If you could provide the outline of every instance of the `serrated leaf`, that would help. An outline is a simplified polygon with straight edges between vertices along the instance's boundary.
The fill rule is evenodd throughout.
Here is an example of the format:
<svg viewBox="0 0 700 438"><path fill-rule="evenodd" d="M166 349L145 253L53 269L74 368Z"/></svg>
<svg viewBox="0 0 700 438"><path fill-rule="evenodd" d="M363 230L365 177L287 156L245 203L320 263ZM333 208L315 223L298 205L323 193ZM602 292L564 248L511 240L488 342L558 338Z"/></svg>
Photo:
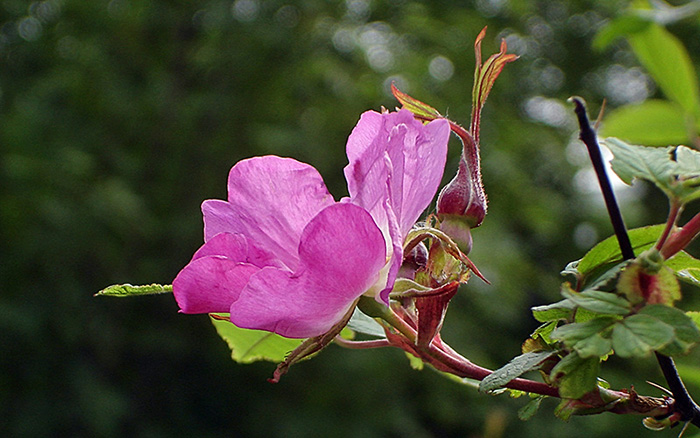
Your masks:
<svg viewBox="0 0 700 438"><path fill-rule="evenodd" d="M643 314L636 314L625 319L614 326L612 333L612 345L616 355L627 358L632 357L644 357L652 352L660 349L671 342L674 337L674 328L656 318Z"/></svg>
<svg viewBox="0 0 700 438"><path fill-rule="evenodd" d="M678 172L678 164L672 160L673 147L649 147L629 144L613 137L605 138L602 143L610 149L614 156L611 162L612 168L621 179L628 184L632 184L633 179L638 178L652 182L665 192L673 194L671 186L674 182L674 177Z"/></svg>
<svg viewBox="0 0 700 438"><path fill-rule="evenodd" d="M286 338L271 332L256 330L243 329L238 327L226 320L211 318L217 332L226 342L231 350L233 360L240 363L250 363L261 360L275 362L280 362L284 360L289 353L300 345L305 340Z"/></svg>
<svg viewBox="0 0 700 438"><path fill-rule="evenodd" d="M689 316L679 309L663 305L648 305L640 310L639 314L651 316L672 327L674 331L674 336L672 340L662 348L657 351L670 356L687 353L692 347L700 341L700 331L697 326Z"/></svg>
<svg viewBox="0 0 700 438"><path fill-rule="evenodd" d="M129 284L121 284L109 286L95 294L95 296L108 296L123 297L145 295L150 295L168 293L172 293L172 285L163 285L154 283L154 284L136 286Z"/></svg>
<svg viewBox="0 0 700 438"><path fill-rule="evenodd" d="M575 305L596 313L615 315L625 315L631 312L631 303L624 298L613 293L593 290L587 290L583 292L577 292L571 289L569 283L564 283L561 292L564 297L572 301Z"/></svg>
<svg viewBox="0 0 700 438"><path fill-rule="evenodd" d="M479 391L488 392L502 387L512 380L530 371L536 370L542 362L556 354L554 351L541 351L525 353L514 358L505 365L484 378L479 385Z"/></svg>
<svg viewBox="0 0 700 438"><path fill-rule="evenodd" d="M560 396L564 399L578 399L588 392L596 388L599 365L599 358L581 358L576 352L572 352L563 358L552 370L550 376L556 380Z"/></svg>
<svg viewBox="0 0 700 438"><path fill-rule="evenodd" d="M685 203L700 198L700 154L684 146L660 148L635 145L628 144L614 137L609 137L602 142L612 151L615 157L611 162L612 167L616 174L624 181L629 184L636 178L652 182L671 199Z"/></svg>
<svg viewBox="0 0 700 438"><path fill-rule="evenodd" d="M672 102L663 100L647 100L640 103L625 105L614 110L606 115L600 132L600 136L621 138L628 142L653 146L665 146L689 142L689 134L685 114L681 107Z"/></svg>
<svg viewBox="0 0 700 438"><path fill-rule="evenodd" d="M610 236L593 247L580 261L578 265L578 269L581 274L585 276L589 275L602 266L612 263L621 261L622 257L618 242L615 236ZM628 234L634 250L638 253L649 248L657 241L666 225L655 225L628 230Z"/></svg>
<svg viewBox="0 0 700 438"><path fill-rule="evenodd" d="M641 31L633 33L628 36L628 41L639 61L649 72L665 95L671 100L679 104L687 114L697 116L700 105L698 101L699 89L696 74L690 57L682 42L664 28L656 24L650 24Z"/></svg>

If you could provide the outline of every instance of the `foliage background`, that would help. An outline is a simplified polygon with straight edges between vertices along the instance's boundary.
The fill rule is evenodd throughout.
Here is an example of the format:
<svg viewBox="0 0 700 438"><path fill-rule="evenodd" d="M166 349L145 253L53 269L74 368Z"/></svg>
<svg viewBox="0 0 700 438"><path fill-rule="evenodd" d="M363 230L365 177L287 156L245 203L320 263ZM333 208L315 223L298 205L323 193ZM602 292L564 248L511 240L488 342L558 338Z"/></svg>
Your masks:
<svg viewBox="0 0 700 438"><path fill-rule="evenodd" d="M489 27L483 55L495 52L502 37L522 59L506 67L486 106L482 119L483 173L491 209L483 226L474 232L473 258L493 284L487 287L475 279L454 299L444 330L446 341L481 365L498 367L519 353L519 344L535 326L528 307L558 300L559 270L611 232L580 144L575 141L575 123L565 98L581 94L596 112L604 96L613 107L660 95L622 39L601 53L590 48L598 28L625 9L628 1L422 1L318 0L154 1L3 0L0 4L0 362L0 436L166 436L385 437L618 436L626 432L649 437L638 418L605 415L562 422L552 417L552 401L530 422L520 422L515 413L526 401L488 396L446 380L430 370L412 370L400 351L348 351L332 346L314 360L295 366L279 385L266 383L274 364L236 365L206 316L181 316L169 295L127 299L93 298L92 294L111 283L169 283L202 241L200 201L225 197L227 170L241 158L264 154L289 155L318 167L336 198L346 194L342 174L345 140L362 111L397 105L388 90L390 82L467 125L470 112L474 37L485 24ZM664 221L667 207L661 195L644 186L619 190L629 227ZM610 360L603 375L616 387L636 386L643 393L658 395L644 380L663 381L652 359L635 363ZM690 18L668 27L686 43L693 59L700 60L697 18ZM459 149L454 142L447 174L456 168ZM690 390L700 394L689 365ZM697 353L681 363L697 363Z"/></svg>

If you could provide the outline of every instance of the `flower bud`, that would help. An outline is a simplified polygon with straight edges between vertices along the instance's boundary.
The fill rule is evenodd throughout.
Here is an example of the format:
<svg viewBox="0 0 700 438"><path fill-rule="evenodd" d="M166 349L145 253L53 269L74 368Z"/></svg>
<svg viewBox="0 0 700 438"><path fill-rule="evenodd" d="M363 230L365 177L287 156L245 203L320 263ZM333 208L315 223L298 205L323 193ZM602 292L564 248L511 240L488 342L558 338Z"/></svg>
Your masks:
<svg viewBox="0 0 700 438"><path fill-rule="evenodd" d="M482 223L487 211L487 200L482 185L478 152L477 148L465 146L465 152L470 150L474 152L469 160L465 158L465 153L461 157L457 174L440 192L437 203L437 214L441 221L450 219L453 224L459 220L466 226L472 228L477 227ZM454 237L451 233L447 233Z"/></svg>

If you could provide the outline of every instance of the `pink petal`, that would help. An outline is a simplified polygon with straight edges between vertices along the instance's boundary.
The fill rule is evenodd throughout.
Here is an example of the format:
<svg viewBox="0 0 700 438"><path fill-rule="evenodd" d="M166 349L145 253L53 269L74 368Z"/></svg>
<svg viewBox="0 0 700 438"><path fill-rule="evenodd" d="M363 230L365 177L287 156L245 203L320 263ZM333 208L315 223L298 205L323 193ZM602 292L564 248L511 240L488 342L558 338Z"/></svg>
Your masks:
<svg viewBox="0 0 700 438"><path fill-rule="evenodd" d="M199 313L228 312L232 303L237 299L252 275L261 269L246 263L242 263L220 256L204 256L192 261L181 270L173 282L173 292L180 308L183 313Z"/></svg>
<svg viewBox="0 0 700 438"><path fill-rule="evenodd" d="M379 271L386 262L386 246L382 234L367 211L352 204L338 203L323 210L310 222L303 232L299 249L300 267L296 272L270 267L265 268L253 275L237 301L230 307L231 321L239 327L272 331L286 337L301 338L316 336L327 332L350 308L354 301L376 282Z"/></svg>
<svg viewBox="0 0 700 438"><path fill-rule="evenodd" d="M403 150L404 155L403 178L401 190L402 198L401 211L398 215L401 230L404 235L408 232L431 202L439 188L445 167L450 133L449 122L444 119L437 119L424 126L415 120L412 128L408 129Z"/></svg>
<svg viewBox="0 0 700 438"><path fill-rule="evenodd" d="M205 244L196 251L192 258L194 260L207 256L217 255L226 257L234 261L247 261L248 245L244 236L227 233L220 233L207 240Z"/></svg>
<svg viewBox="0 0 700 438"><path fill-rule="evenodd" d="M256 243L251 241L244 236L239 234L219 233L208 240L200 249L196 251L192 259L193 260L206 256L217 255L223 256L234 261L242 262L246 262L261 268L267 266L283 266L274 255L263 249L258 247Z"/></svg>
<svg viewBox="0 0 700 438"><path fill-rule="evenodd" d="M291 269L295 269L298 265L297 250L301 234L305 226L320 210L334 203L319 173L311 166L292 159L273 156L265 156L244 160L236 164L230 171L228 185L228 202L216 200L205 201L202 206L205 224L205 241L219 233L224 232L244 235L262 249L273 254Z"/></svg>
<svg viewBox="0 0 700 438"><path fill-rule="evenodd" d="M366 208L376 218L383 214L376 215L382 196L387 197L399 223L401 234L405 235L428 205L436 193L442 177L446 158L450 129L447 120L436 120L426 125L414 119L412 114L405 109L395 113L381 114L372 111L364 113L348 140L347 149L349 164L344 170L353 202ZM386 187L389 182L388 193Z"/></svg>

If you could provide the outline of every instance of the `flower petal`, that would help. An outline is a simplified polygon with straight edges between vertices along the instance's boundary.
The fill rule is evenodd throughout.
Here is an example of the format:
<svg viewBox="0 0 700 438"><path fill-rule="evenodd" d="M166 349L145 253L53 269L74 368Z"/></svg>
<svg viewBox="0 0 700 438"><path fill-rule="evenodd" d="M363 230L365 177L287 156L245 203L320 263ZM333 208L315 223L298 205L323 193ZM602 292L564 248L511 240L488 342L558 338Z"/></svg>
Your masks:
<svg viewBox="0 0 700 438"><path fill-rule="evenodd" d="M261 269L247 263L241 263L222 256L204 256L192 261L181 270L173 282L173 293L180 308L183 313L201 313L228 312L231 304L238 298L241 291L248 282L252 275Z"/></svg>
<svg viewBox="0 0 700 438"><path fill-rule="evenodd" d="M228 183L228 202L216 200L205 201L202 206L205 224L205 241L219 233L225 232L245 235L249 241L256 242L257 246L273 254L291 269L295 269L298 265L297 249L302 231L308 222L322 209L334 203L319 173L311 166L292 159L273 156L265 156L244 160L236 164L230 171Z"/></svg>
<svg viewBox="0 0 700 438"><path fill-rule="evenodd" d="M241 234L219 233L211 238L201 247L194 253L192 261L202 257L216 255L223 256L231 260L239 262L246 262L261 268L267 266L283 266L277 259L275 255L263 249L258 247L256 243L251 241Z"/></svg>
<svg viewBox="0 0 700 438"><path fill-rule="evenodd" d="M399 112L382 114L370 111L364 113L350 136L347 144L348 166L344 169L349 188L350 196L354 202L370 211L375 219L382 216L381 196L388 196L390 204L397 218L402 235L408 232L435 195L441 180L445 164L450 130L448 121L443 119L436 120L425 126L414 118L408 109ZM385 188L389 176L391 176L388 194ZM385 229L384 224L379 222L379 226Z"/></svg>
<svg viewBox="0 0 700 438"><path fill-rule="evenodd" d="M406 141L403 151L404 156L401 211L398 216L401 230L404 236L408 232L431 202L439 187L445 167L450 133L449 121L443 119L438 119L407 133L407 137L411 138L412 142Z"/></svg>
<svg viewBox="0 0 700 438"><path fill-rule="evenodd" d="M265 268L254 274L230 310L232 322L239 327L271 331L286 337L303 338L315 336L325 333L344 316L356 299L377 281L379 271L386 263L386 246L382 234L367 211L350 203L338 203L323 210L309 222L302 235L299 250L300 266L297 272L270 267Z"/></svg>

